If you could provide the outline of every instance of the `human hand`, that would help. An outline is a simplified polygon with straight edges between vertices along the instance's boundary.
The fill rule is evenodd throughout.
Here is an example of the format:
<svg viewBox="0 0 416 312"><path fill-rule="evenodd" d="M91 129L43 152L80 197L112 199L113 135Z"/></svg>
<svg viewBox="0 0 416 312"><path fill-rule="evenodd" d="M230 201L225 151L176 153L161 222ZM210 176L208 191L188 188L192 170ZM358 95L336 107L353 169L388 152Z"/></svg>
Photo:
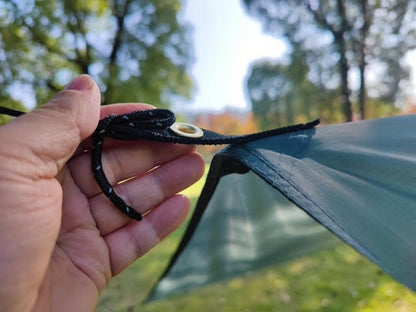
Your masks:
<svg viewBox="0 0 416 312"><path fill-rule="evenodd" d="M91 147L90 136L96 128L99 118L114 113L119 114L152 107L141 104L123 104L100 107L100 94L97 86L90 77L84 75L75 80L67 89L57 94L54 99L40 109L22 116L0 128L0 311L93 311L100 294L110 279L153 247L182 223L189 210L189 201L183 196L175 194L193 183L202 176L204 164L201 156L194 151L194 147L143 141L132 143L121 142L109 139L104 143L103 166L107 176L117 192L130 205L146 216L139 222L130 219L123 214L102 194L91 173L91 154L83 151ZM116 184L127 179L131 179L121 184Z"/></svg>

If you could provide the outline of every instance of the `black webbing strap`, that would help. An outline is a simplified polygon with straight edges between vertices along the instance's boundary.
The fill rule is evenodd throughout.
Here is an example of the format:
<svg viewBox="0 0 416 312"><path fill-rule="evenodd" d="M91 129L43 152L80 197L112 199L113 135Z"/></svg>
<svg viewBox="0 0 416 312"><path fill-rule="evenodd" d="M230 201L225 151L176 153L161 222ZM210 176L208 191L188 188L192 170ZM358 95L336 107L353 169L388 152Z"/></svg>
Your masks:
<svg viewBox="0 0 416 312"><path fill-rule="evenodd" d="M101 120L93 134L92 165L92 171L99 186L103 192L113 204L129 217L136 220L142 220L142 215L131 207L125 203L123 199L116 194L113 188L107 179L102 167L102 153L104 138L109 137L119 140L125 140L129 141L138 140L149 140L163 142L196 145L240 144L251 141L276 135L312 128L318 124L320 120L316 120L305 124L300 124L247 135L227 136L203 128L201 137L191 137L179 134L170 128L175 122L175 116L170 110L162 109L155 109L153 110L137 111L130 113L119 115L111 115ZM25 113L0 106L0 114L4 114L16 117Z"/></svg>

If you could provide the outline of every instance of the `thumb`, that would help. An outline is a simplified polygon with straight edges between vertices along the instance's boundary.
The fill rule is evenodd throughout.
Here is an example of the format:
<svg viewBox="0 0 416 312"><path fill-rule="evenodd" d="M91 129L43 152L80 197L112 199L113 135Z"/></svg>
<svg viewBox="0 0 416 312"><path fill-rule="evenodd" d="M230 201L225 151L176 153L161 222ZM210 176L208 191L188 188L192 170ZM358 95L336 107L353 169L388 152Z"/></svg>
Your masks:
<svg viewBox="0 0 416 312"><path fill-rule="evenodd" d="M81 75L76 79L64 90L58 93L49 103L34 111L18 118L0 129L0 140L11 154L9 159L25 160L35 172L26 168L25 174L30 175L32 179L54 177L72 155L80 143L92 134L98 124L100 107L100 92L94 80L89 75Z"/></svg>

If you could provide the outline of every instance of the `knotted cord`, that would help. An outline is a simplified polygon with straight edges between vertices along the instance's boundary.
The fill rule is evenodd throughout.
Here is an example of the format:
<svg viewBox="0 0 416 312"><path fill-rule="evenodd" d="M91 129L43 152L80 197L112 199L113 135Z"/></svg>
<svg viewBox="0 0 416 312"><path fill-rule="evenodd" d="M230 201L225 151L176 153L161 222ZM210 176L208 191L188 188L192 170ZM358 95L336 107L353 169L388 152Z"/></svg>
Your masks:
<svg viewBox="0 0 416 312"><path fill-rule="evenodd" d="M305 124L301 124L245 135L227 136L209 130L203 129L200 137L192 137L184 133L174 131L170 128L175 122L175 116L170 110L162 109L155 109L153 110L137 111L120 115L110 115L100 120L98 125L93 134L92 162L91 166L94 177L101 190L110 201L127 216L138 221L142 220L142 215L137 211L131 207L120 197L116 193L113 187L109 182L104 172L102 164L102 157L103 145L105 137L110 137L119 140L131 141L140 139L171 143L198 145L241 144L260 139L276 135L312 128L319 124L319 119ZM17 117L25 113L23 112L3 107L0 106L0 114L5 114L11 116ZM195 126L189 125L197 129Z"/></svg>

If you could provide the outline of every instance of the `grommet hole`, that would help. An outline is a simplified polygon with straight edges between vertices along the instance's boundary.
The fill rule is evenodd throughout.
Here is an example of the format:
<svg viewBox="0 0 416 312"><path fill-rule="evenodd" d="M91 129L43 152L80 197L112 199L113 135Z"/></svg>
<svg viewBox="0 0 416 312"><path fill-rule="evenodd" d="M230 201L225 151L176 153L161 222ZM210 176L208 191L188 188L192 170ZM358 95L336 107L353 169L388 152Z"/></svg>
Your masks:
<svg viewBox="0 0 416 312"><path fill-rule="evenodd" d="M203 135L203 131L199 128L191 124L187 123L179 122L175 122L170 128L172 131L181 136L191 137L196 138L202 137Z"/></svg>

